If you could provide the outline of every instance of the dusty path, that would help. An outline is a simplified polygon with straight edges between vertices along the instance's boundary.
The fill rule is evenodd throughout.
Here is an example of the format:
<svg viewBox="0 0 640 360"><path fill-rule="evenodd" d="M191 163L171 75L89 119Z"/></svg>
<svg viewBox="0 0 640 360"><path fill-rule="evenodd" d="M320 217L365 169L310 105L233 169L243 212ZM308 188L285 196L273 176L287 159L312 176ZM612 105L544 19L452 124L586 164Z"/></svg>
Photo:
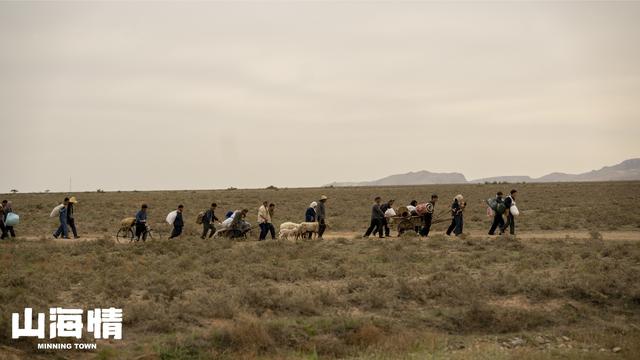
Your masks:
<svg viewBox="0 0 640 360"><path fill-rule="evenodd" d="M522 232L516 235L519 240L547 239L589 239L592 237L589 231L534 231L532 232ZM27 241L31 242L46 241L63 244L75 243L85 241L93 241L104 238L104 235L96 234L87 234L78 239L55 239L51 237L46 238L35 236L22 236L17 238L17 241ZM600 233L604 241L640 241L640 231L602 231ZM344 231L327 231L324 236L325 239L335 239L339 238L356 239L361 238L362 234L358 232ZM490 237L483 231L471 231L466 234L472 237ZM437 234L441 234L441 232L432 232L432 235ZM115 241L115 236L110 237ZM391 238L397 238L394 234Z"/></svg>
<svg viewBox="0 0 640 360"><path fill-rule="evenodd" d="M546 239L564 239L568 238L577 239L589 239L592 237L589 231L535 231L531 232L522 232L517 234L517 238L521 240ZM598 233L602 235L603 240L614 241L640 241L640 231L603 231ZM360 238L363 233L349 232L328 232L323 236L328 239L333 239L342 237L351 239L352 238ZM488 237L496 238L499 236L489 236L485 231L471 231L469 232L465 232L466 235L472 237ZM429 235L444 234L443 232L433 232ZM391 238L395 238L397 236L393 232Z"/></svg>

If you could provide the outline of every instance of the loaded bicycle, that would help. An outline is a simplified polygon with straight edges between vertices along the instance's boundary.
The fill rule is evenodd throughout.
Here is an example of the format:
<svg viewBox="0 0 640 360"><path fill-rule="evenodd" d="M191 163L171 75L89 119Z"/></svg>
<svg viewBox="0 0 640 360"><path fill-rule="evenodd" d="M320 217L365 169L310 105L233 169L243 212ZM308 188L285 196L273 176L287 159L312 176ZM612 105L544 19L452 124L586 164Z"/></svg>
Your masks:
<svg viewBox="0 0 640 360"><path fill-rule="evenodd" d="M136 224L135 218L131 217L122 220L120 227L116 235L116 239L118 243L130 243L137 239L134 229ZM140 238L144 241L149 240L153 240L160 237L157 231L153 230L150 225L146 224L145 229Z"/></svg>

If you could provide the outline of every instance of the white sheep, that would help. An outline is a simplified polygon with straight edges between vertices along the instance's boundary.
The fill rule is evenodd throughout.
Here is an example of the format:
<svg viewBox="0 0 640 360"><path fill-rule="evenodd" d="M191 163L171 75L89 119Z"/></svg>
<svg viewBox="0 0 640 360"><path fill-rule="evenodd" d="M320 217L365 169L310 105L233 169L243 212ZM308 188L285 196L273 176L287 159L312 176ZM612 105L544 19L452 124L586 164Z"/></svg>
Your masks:
<svg viewBox="0 0 640 360"><path fill-rule="evenodd" d="M285 239L287 240L291 237L295 236L296 240L299 236L299 226L297 227L286 228L280 229L278 237L281 239Z"/></svg>
<svg viewBox="0 0 640 360"><path fill-rule="evenodd" d="M291 222L285 222L280 225L280 230L287 229L298 228L299 226L299 224Z"/></svg>
<svg viewBox="0 0 640 360"><path fill-rule="evenodd" d="M300 224L299 229L299 235L302 235L308 232L317 233L318 233L319 229L319 223L317 222L304 222Z"/></svg>

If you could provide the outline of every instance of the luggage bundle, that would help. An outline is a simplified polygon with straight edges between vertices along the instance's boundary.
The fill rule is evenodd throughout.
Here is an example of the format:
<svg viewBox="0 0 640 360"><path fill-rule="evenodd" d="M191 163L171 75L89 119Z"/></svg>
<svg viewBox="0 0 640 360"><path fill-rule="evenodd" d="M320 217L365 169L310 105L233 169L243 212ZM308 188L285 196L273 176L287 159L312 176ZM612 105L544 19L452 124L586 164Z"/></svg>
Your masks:
<svg viewBox="0 0 640 360"><path fill-rule="evenodd" d="M205 214L205 211L203 211L199 213L198 214L196 218L196 224L201 224L203 223L203 219Z"/></svg>
<svg viewBox="0 0 640 360"><path fill-rule="evenodd" d="M434 209L432 204L430 203L421 203L423 204L418 204L416 207L416 211L418 215L424 215L428 213L433 213Z"/></svg>
<svg viewBox="0 0 640 360"><path fill-rule="evenodd" d="M488 207L487 215L489 216L490 213L489 210L499 214L504 214L507 210L514 216L519 216L519 211L517 207L516 208L515 200L508 210L504 202L498 202L496 197L494 197L486 200Z"/></svg>
<svg viewBox="0 0 640 360"><path fill-rule="evenodd" d="M488 205L491 210L496 211L497 209L498 202L496 197L494 197L486 200L487 205Z"/></svg>
<svg viewBox="0 0 640 360"><path fill-rule="evenodd" d="M168 214L166 218L166 222L171 225L173 224L177 216L177 210L174 210Z"/></svg>
<svg viewBox="0 0 640 360"><path fill-rule="evenodd" d="M132 227L135 223L136 220L135 217L127 217L121 221L121 229L125 231L126 231Z"/></svg>
<svg viewBox="0 0 640 360"><path fill-rule="evenodd" d="M51 214L50 212L50 217L53 218L58 216L60 212L60 211L64 206L64 204L60 204L58 205L52 209Z"/></svg>
<svg viewBox="0 0 640 360"><path fill-rule="evenodd" d="M400 206L397 211L397 215L401 216L402 217L407 217L411 216L411 213L408 207L406 206Z"/></svg>
<svg viewBox="0 0 640 360"><path fill-rule="evenodd" d="M507 210L505 205L504 202L498 202L497 198L495 197L486 200L487 204L490 209L494 212L500 214L504 214L506 210Z"/></svg>
<svg viewBox="0 0 640 360"><path fill-rule="evenodd" d="M19 222L19 216L16 214L12 212L11 212L7 214L5 219L4 220L4 224L7 226L16 226Z"/></svg>
<svg viewBox="0 0 640 360"><path fill-rule="evenodd" d="M510 212L513 216L517 216L519 215L519 211L515 204L515 202L510 208L509 210Z"/></svg>

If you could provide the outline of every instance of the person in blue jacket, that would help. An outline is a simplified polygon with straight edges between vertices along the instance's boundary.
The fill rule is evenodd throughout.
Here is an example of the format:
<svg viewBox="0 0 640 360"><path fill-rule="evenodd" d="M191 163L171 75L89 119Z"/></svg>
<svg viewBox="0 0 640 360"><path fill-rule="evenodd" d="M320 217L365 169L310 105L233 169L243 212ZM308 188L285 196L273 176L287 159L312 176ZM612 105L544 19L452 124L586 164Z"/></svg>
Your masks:
<svg viewBox="0 0 640 360"><path fill-rule="evenodd" d="M135 222L135 231L136 241L140 241L141 235L143 241L146 241L147 233L147 214L148 204L142 204L141 209L136 213Z"/></svg>
<svg viewBox="0 0 640 360"><path fill-rule="evenodd" d="M64 205L59 211L59 217L60 225L56 231L53 235L56 240L61 234L64 239L69 239L68 235L67 220L67 210L69 203L69 198L64 198L63 205Z"/></svg>

